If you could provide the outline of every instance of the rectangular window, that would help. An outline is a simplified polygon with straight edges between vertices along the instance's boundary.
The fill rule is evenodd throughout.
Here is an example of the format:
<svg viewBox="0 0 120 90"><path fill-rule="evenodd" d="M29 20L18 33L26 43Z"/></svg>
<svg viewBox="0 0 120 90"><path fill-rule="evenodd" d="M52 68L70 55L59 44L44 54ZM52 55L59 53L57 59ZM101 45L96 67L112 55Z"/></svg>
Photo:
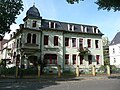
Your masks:
<svg viewBox="0 0 120 90"><path fill-rule="evenodd" d="M54 22L51 22L51 28L54 28Z"/></svg>
<svg viewBox="0 0 120 90"><path fill-rule="evenodd" d="M55 54L51 54L52 59L51 57L52 61L52 64L57 64L57 55Z"/></svg>
<svg viewBox="0 0 120 90"><path fill-rule="evenodd" d="M36 34L33 34L32 39L32 43L35 44L36 44Z"/></svg>
<svg viewBox="0 0 120 90"><path fill-rule="evenodd" d="M92 55L88 55L88 61L89 65L92 64Z"/></svg>
<svg viewBox="0 0 120 90"><path fill-rule="evenodd" d="M84 64L83 63L84 56L82 55L80 55L80 64Z"/></svg>
<svg viewBox="0 0 120 90"><path fill-rule="evenodd" d="M75 27L76 26L72 25L68 24L68 30L70 31L74 31Z"/></svg>
<svg viewBox="0 0 120 90"><path fill-rule="evenodd" d="M115 53L115 49L113 47L113 55Z"/></svg>
<svg viewBox="0 0 120 90"><path fill-rule="evenodd" d="M91 48L91 39L87 39L87 42L88 48Z"/></svg>
<svg viewBox="0 0 120 90"><path fill-rule="evenodd" d="M58 46L58 36L54 36L54 46Z"/></svg>
<svg viewBox="0 0 120 90"><path fill-rule="evenodd" d="M36 27L36 25L37 21L33 21L32 26L32 27Z"/></svg>
<svg viewBox="0 0 120 90"><path fill-rule="evenodd" d="M65 63L66 65L69 64L69 54L65 54Z"/></svg>
<svg viewBox="0 0 120 90"><path fill-rule="evenodd" d="M79 47L82 48L83 48L83 39L79 39Z"/></svg>
<svg viewBox="0 0 120 90"><path fill-rule="evenodd" d="M76 47L76 38L72 38L72 47Z"/></svg>
<svg viewBox="0 0 120 90"><path fill-rule="evenodd" d="M73 64L76 64L76 55L74 55L76 54L72 55Z"/></svg>
<svg viewBox="0 0 120 90"><path fill-rule="evenodd" d="M65 46L69 46L69 38L66 37L65 40Z"/></svg>
<svg viewBox="0 0 120 90"><path fill-rule="evenodd" d="M72 30L72 25L68 24L68 30Z"/></svg>
<svg viewBox="0 0 120 90"><path fill-rule="evenodd" d="M55 54L45 54L44 59L44 63L49 64L57 64L57 55Z"/></svg>
<svg viewBox="0 0 120 90"><path fill-rule="evenodd" d="M49 28L55 28L56 24L55 22L49 22Z"/></svg>
<svg viewBox="0 0 120 90"><path fill-rule="evenodd" d="M17 39L17 49L19 46L19 39Z"/></svg>
<svg viewBox="0 0 120 90"><path fill-rule="evenodd" d="M115 57L113 63L116 63L116 59Z"/></svg>
<svg viewBox="0 0 120 90"><path fill-rule="evenodd" d="M48 35L44 35L44 45L48 45L48 41L49 37Z"/></svg>
<svg viewBox="0 0 120 90"><path fill-rule="evenodd" d="M99 41L97 40L95 40L95 48L99 48Z"/></svg>
<svg viewBox="0 0 120 90"><path fill-rule="evenodd" d="M100 64L99 59L100 59L100 55L96 55L96 60L97 64Z"/></svg>

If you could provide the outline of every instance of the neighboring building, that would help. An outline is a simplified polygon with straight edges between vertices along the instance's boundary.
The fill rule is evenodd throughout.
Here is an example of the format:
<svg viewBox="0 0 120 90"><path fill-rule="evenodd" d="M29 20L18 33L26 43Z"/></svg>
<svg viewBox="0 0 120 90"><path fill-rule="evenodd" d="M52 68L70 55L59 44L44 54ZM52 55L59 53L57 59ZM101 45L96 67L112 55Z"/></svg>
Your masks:
<svg viewBox="0 0 120 90"><path fill-rule="evenodd" d="M23 20L24 22L25 23L20 25L20 29L18 29L12 34L10 39L9 42L4 45L4 49L5 48L3 52L4 56L2 57L6 58L10 58L13 63L17 62L17 64L22 65L24 64L26 68L32 65L32 66L36 66L38 62L40 60L48 65L61 65L62 70L68 70L66 69L75 68L78 64L80 68L89 68L94 65L98 68L99 67L104 64L103 63L103 54L102 35L103 35L100 31L97 26L85 25L81 24L69 23L51 20L43 19L40 15L38 9L34 6L27 11L26 16Z"/></svg>
<svg viewBox="0 0 120 90"><path fill-rule="evenodd" d="M2 39L4 40L0 41L0 61L2 58L2 51L3 45L9 40L6 39Z"/></svg>
<svg viewBox="0 0 120 90"><path fill-rule="evenodd" d="M109 46L109 51L110 61L110 65L114 65L120 68L120 32L118 32L115 36L111 42Z"/></svg>

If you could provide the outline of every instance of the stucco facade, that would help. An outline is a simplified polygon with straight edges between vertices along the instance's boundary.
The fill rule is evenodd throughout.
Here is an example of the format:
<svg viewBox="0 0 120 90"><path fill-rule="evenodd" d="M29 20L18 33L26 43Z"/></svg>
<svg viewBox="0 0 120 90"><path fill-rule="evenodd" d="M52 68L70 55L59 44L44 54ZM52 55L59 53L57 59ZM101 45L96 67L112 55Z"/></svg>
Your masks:
<svg viewBox="0 0 120 90"><path fill-rule="evenodd" d="M109 51L110 61L110 65L114 65L120 68L120 44L116 44L118 45L110 45L109 47Z"/></svg>
<svg viewBox="0 0 120 90"><path fill-rule="evenodd" d="M8 49L10 50L12 51L11 60L15 58L14 63L20 65L25 65L25 68L27 68L32 65L35 66L39 63L43 62L47 64L48 65L61 65L61 68L64 70L71 68L75 68L78 64L80 68L88 68L94 65L98 68L99 67L102 65L103 65L103 54L102 39L102 35L103 35L100 31L97 26L84 25L80 24L69 23L57 21L42 19L42 17L38 15L39 16L32 15L27 12L26 17L23 19L25 23L20 25L20 29L17 29L15 33L12 36L11 34L11 38L7 44L7 46L4 46L4 54L4 58L8 58L8 56L5 56L5 55L9 53L5 53L5 50L8 51ZM14 45L14 48L10 47L12 48L9 49L9 44L10 45ZM37 10L36 9L34 5L31 10L35 11L33 9ZM86 53L80 52L79 50L85 51ZM33 12L32 11L28 10L29 12ZM86 50L87 48L87 52Z"/></svg>

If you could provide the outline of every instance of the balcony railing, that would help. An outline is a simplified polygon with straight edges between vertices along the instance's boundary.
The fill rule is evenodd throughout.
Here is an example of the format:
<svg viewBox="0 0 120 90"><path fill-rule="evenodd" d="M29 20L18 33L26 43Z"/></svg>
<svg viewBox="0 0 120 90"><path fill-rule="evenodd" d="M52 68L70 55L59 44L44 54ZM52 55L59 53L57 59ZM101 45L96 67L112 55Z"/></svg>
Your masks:
<svg viewBox="0 0 120 90"><path fill-rule="evenodd" d="M79 54L89 54L90 52L90 50L86 47L80 47L78 50Z"/></svg>

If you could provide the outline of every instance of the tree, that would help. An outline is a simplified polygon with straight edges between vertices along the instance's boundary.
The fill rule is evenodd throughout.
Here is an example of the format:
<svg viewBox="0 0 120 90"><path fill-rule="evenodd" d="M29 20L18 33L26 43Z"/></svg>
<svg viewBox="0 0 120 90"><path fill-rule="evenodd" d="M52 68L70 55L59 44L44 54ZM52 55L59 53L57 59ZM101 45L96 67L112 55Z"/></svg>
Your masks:
<svg viewBox="0 0 120 90"><path fill-rule="evenodd" d="M104 61L104 66L109 65L110 65L110 61L109 58L105 58Z"/></svg>
<svg viewBox="0 0 120 90"><path fill-rule="evenodd" d="M96 3L98 5L98 9L108 10L108 11L112 10L116 11L120 11L120 0L96 0L95 5ZM66 0L68 3L73 4L77 2L78 4L79 2L80 1L85 1L83 0Z"/></svg>
<svg viewBox="0 0 120 90"><path fill-rule="evenodd" d="M8 31L8 34L11 30L10 31L10 26L13 22L14 24L17 17L17 15L19 15L22 10L23 12L23 1L21 0L0 0L0 36L4 36L6 32L7 33Z"/></svg>

